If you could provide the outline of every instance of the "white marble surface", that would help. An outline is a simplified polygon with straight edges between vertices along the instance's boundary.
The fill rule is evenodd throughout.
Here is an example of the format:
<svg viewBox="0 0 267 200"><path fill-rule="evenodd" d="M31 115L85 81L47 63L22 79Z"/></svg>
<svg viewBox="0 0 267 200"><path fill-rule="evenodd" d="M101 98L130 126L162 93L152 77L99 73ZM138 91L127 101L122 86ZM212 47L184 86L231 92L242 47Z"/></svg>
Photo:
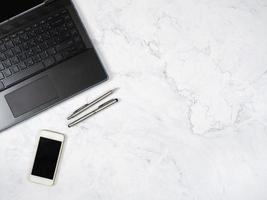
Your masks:
<svg viewBox="0 0 267 200"><path fill-rule="evenodd" d="M76 5L110 75L110 80L0 134L0 200L29 200L33 199L72 200L76 199L107 200L267 200L267 194L267 50L267 0L102 0L75 0ZM38 131L45 128L65 133L67 137L64 153L56 184L52 188L31 183L27 179L33 158L35 144ZM114 87L120 87L115 96L121 99L120 103L72 129L67 128L65 118L76 107Z"/></svg>

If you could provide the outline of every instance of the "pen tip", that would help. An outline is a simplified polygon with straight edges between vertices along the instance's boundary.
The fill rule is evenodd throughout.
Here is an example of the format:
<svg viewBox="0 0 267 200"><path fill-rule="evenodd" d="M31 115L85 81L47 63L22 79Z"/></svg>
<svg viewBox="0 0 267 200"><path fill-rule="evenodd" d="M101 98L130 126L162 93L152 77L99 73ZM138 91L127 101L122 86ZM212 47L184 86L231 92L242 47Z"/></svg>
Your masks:
<svg viewBox="0 0 267 200"><path fill-rule="evenodd" d="M112 89L111 92L113 93L120 88L117 88L119 87Z"/></svg>

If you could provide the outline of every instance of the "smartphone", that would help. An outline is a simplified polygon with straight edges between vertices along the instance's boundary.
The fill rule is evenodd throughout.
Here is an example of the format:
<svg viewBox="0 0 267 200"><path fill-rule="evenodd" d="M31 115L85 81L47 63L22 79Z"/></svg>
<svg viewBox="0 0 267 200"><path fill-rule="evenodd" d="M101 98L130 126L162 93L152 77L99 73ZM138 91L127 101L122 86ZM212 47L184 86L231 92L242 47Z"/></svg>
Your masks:
<svg viewBox="0 0 267 200"><path fill-rule="evenodd" d="M30 176L30 180L33 182L42 184L46 185L50 185L50 186L54 184L57 170L63 146L64 139L64 135L59 133L54 132L52 131L44 130L40 132L40 134L34 160L33 165Z"/></svg>

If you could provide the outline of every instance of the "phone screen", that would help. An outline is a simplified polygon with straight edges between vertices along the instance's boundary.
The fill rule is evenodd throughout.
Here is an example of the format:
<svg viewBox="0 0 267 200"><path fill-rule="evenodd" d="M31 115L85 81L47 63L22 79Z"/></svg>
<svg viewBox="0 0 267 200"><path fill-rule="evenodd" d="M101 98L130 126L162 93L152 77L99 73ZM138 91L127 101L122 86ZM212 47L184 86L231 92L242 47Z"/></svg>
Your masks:
<svg viewBox="0 0 267 200"><path fill-rule="evenodd" d="M31 174L37 176L53 180L54 175L56 168L62 142L42 137L40 137L34 162L33 168Z"/></svg>

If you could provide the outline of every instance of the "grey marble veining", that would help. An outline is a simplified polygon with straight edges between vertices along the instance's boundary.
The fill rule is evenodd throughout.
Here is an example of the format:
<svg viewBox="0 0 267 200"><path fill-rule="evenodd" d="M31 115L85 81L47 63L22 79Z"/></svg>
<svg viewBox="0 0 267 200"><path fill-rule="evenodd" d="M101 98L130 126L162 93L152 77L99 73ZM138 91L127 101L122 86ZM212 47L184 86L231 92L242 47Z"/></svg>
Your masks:
<svg viewBox="0 0 267 200"><path fill-rule="evenodd" d="M187 0L76 0L75 4L80 12L89 33L110 76L110 80L0 134L0 200L21 200L40 199L71 200L75 199L106 200L256 200L266 200L267 174L267 39L267 0ZM27 178L31 167L36 139L39 130L43 128L65 133L67 137L66 143L56 185L52 187L47 187L30 183ZM121 102L72 129L68 129L65 119L76 107L115 87L121 88L113 95L120 98Z"/></svg>

